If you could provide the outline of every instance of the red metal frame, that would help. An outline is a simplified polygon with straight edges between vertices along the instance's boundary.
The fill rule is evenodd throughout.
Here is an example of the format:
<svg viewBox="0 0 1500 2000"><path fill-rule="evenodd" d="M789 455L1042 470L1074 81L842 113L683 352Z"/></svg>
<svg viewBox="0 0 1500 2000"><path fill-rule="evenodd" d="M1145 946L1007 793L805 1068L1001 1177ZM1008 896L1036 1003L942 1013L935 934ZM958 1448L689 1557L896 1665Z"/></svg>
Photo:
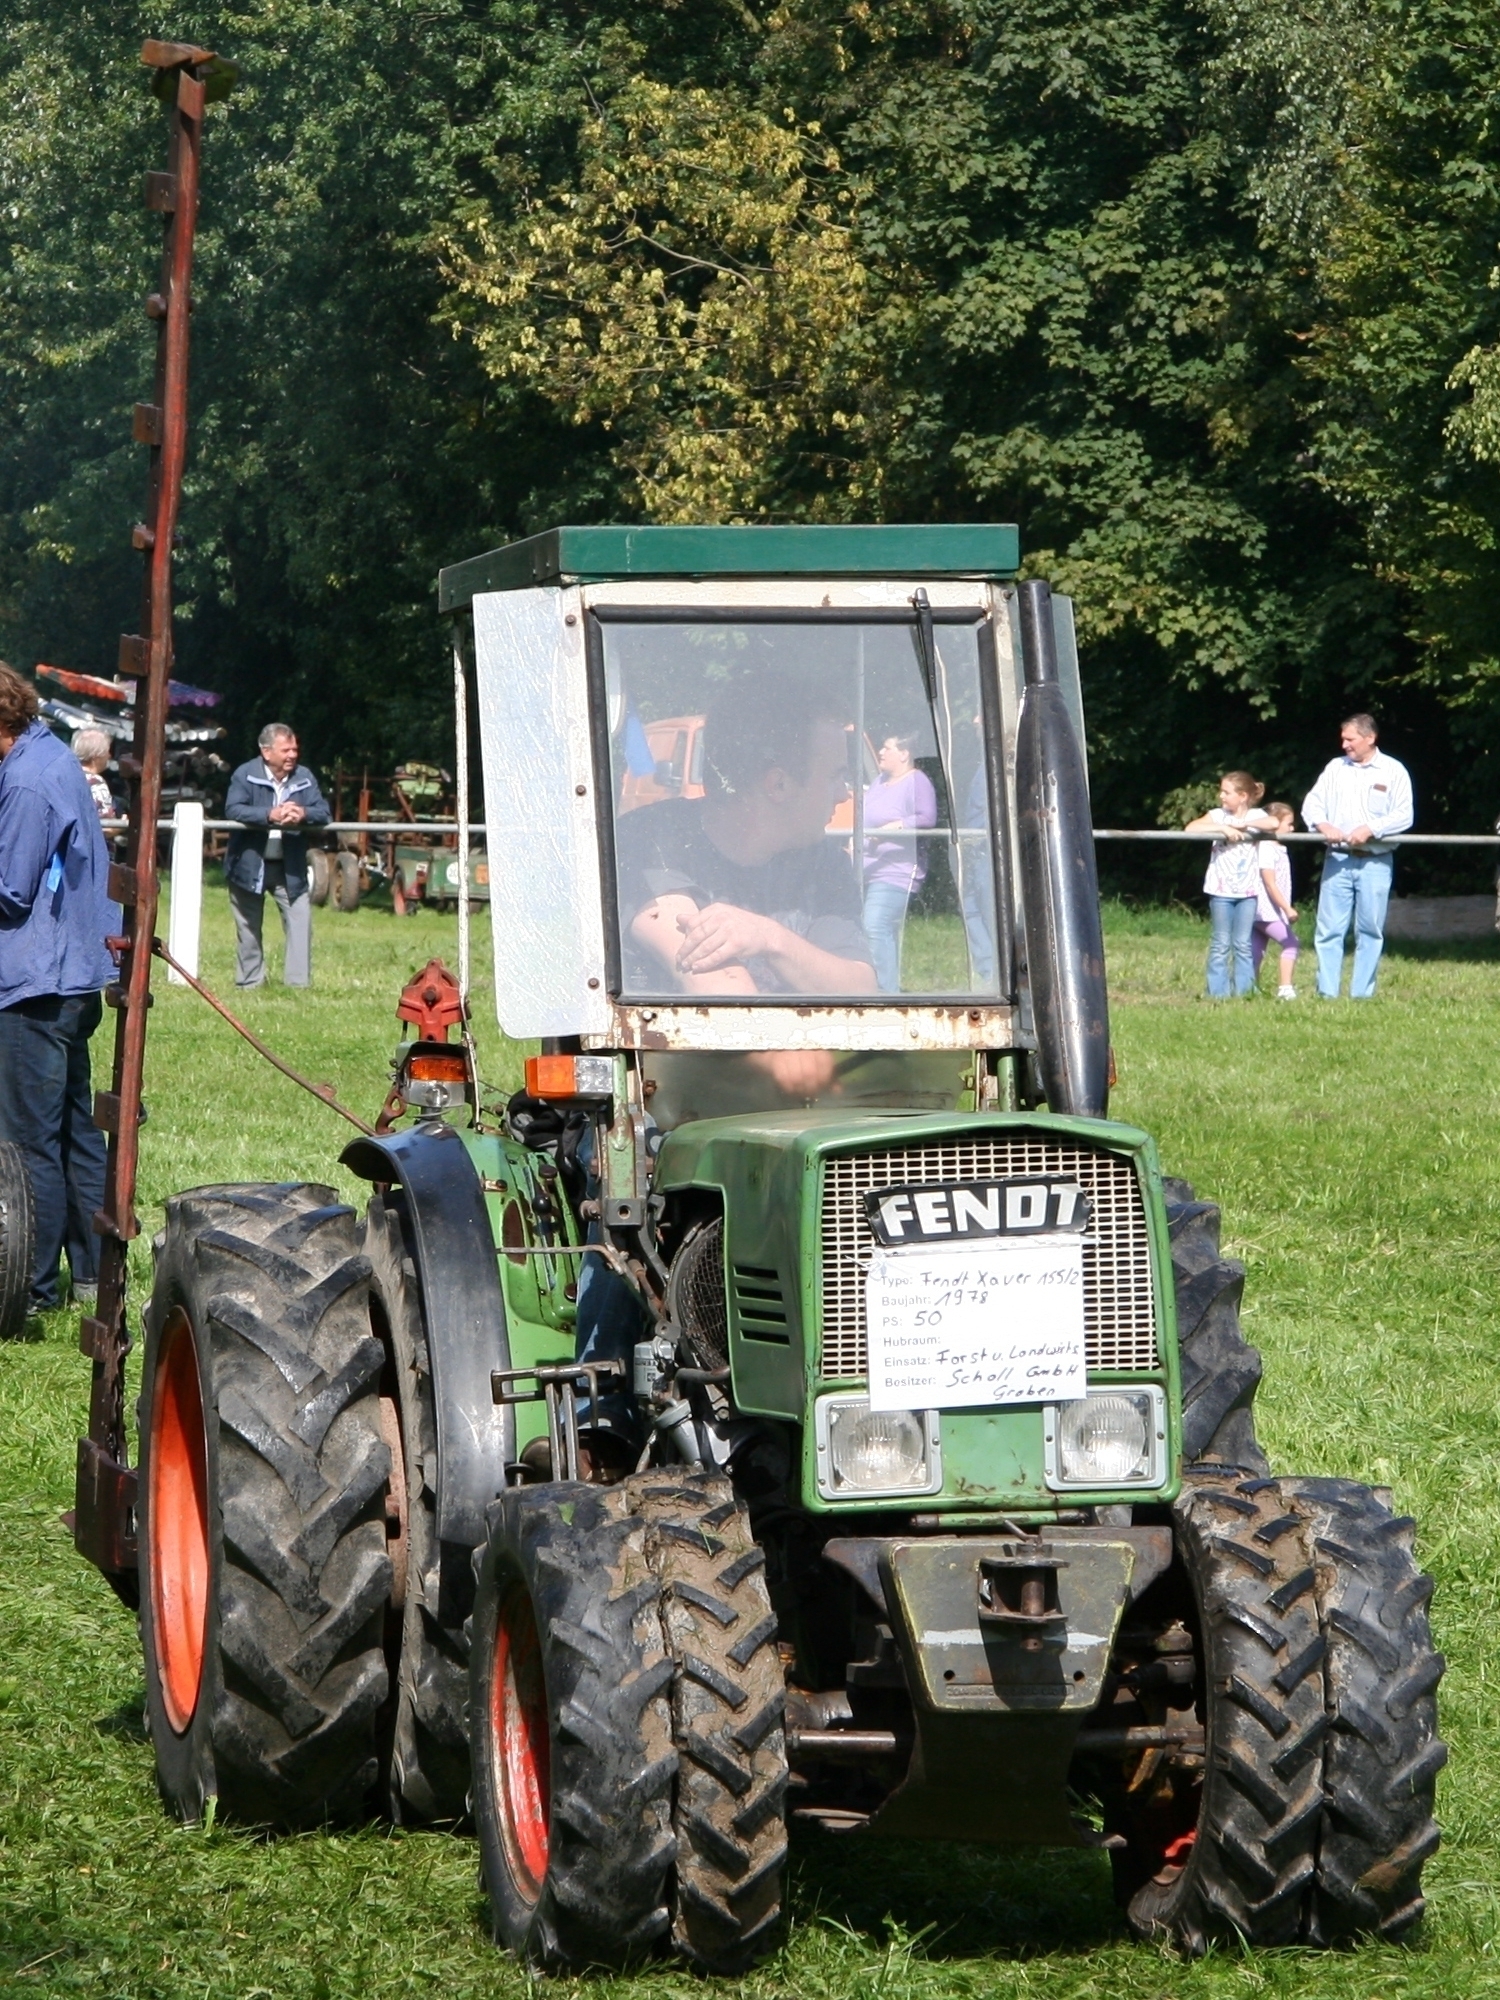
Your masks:
<svg viewBox="0 0 1500 2000"><path fill-rule="evenodd" d="M126 1602L136 1602L135 1473L129 1466L124 1394L124 1360L130 1344L126 1316L127 1248L141 1228L134 1208L153 935L158 907L157 838L173 657L172 558L186 449L191 270L197 217L201 133L206 103L228 93L235 71L212 52L187 44L146 41L140 60L155 72L153 87L169 108L169 169L146 176L145 203L164 214L165 230L160 290L147 299L146 310L159 328L153 403L134 408L134 436L150 447L146 511L131 539L146 557L140 630L121 639L119 671L144 684L144 700L138 696L132 754L120 762L129 785L128 864L111 867L111 893L124 909L123 935L111 941L119 961L119 978L105 993L117 1016L111 1089L95 1096L95 1121L109 1136L105 1206L94 1222L103 1240L97 1314L82 1321L79 1344L93 1362L88 1436L79 1442L73 1531L78 1551L99 1567Z"/></svg>

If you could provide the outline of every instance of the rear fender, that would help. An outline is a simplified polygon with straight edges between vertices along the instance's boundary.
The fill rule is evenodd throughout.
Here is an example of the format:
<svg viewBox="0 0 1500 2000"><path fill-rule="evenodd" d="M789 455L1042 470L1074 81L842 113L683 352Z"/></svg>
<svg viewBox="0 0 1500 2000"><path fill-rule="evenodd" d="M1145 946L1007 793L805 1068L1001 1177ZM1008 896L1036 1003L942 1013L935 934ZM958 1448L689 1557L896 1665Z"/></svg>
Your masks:
<svg viewBox="0 0 1500 2000"><path fill-rule="evenodd" d="M510 1343L493 1239L480 1176L459 1133L445 1124L421 1123L407 1131L353 1141L341 1156L342 1163L365 1180L401 1186L432 1372L438 1466L423 1470L435 1491L439 1538L473 1548L486 1539L485 1510L505 1489L505 1464L515 1456L513 1409L493 1403L491 1375L511 1366Z"/></svg>

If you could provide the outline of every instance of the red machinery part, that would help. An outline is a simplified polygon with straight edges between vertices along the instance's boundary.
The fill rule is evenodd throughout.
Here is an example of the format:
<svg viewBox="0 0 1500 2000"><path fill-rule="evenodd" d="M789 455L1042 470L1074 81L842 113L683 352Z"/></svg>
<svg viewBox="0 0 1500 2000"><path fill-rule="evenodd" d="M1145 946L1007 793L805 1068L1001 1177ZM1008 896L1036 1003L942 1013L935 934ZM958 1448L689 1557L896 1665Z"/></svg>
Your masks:
<svg viewBox="0 0 1500 2000"><path fill-rule="evenodd" d="M138 684L131 754L119 761L129 788L129 862L110 867L110 896L124 907L122 935L110 944L119 957L119 977L105 993L117 1016L111 1086L95 1098L95 1122L109 1135L105 1204L93 1223L102 1240L97 1311L80 1328L80 1344L93 1363L88 1434L79 1444L73 1530L78 1551L98 1566L127 1604L138 1602L135 1535L136 1478L128 1459L124 1374L128 1245L140 1228L134 1209L153 937L158 901L156 822L160 811L173 660L172 557L186 454L191 275L197 219L200 142L206 105L233 87L234 67L200 46L150 40L140 53L171 121L167 171L146 176L145 201L165 222L160 289L146 300L146 313L157 324L157 357L152 401L134 406L133 435L150 448L146 509L131 538L145 561L139 630L121 639L118 671Z"/></svg>

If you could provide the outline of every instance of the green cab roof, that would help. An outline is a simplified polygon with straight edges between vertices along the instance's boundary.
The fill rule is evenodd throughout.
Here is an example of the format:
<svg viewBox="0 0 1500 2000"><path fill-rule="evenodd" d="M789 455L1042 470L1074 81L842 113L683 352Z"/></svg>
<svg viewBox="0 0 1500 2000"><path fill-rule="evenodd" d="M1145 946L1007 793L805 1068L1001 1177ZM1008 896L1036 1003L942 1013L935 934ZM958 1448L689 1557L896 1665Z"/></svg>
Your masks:
<svg viewBox="0 0 1500 2000"><path fill-rule="evenodd" d="M1009 578L1019 567L1019 531L1013 524L893 524L873 526L563 526L507 545L439 571L439 610L445 613L466 608L476 595L538 586L653 578L784 577Z"/></svg>

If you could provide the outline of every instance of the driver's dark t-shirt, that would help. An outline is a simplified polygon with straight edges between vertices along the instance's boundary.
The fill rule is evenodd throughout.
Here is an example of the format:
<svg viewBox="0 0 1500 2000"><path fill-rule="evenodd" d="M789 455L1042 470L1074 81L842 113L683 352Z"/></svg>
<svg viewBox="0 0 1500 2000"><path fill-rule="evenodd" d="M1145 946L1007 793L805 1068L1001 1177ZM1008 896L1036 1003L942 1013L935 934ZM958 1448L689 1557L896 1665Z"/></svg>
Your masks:
<svg viewBox="0 0 1500 2000"><path fill-rule="evenodd" d="M818 948L862 966L872 965L846 839L824 836L811 846L785 851L754 867L741 866L722 853L703 831L700 801L671 799L632 811L616 821L616 855L625 992L655 995L671 989L671 976L655 954L643 950L630 936L631 921L662 894L685 894L701 908L718 902L768 916ZM761 993L791 991L766 959L753 957L746 964Z"/></svg>

